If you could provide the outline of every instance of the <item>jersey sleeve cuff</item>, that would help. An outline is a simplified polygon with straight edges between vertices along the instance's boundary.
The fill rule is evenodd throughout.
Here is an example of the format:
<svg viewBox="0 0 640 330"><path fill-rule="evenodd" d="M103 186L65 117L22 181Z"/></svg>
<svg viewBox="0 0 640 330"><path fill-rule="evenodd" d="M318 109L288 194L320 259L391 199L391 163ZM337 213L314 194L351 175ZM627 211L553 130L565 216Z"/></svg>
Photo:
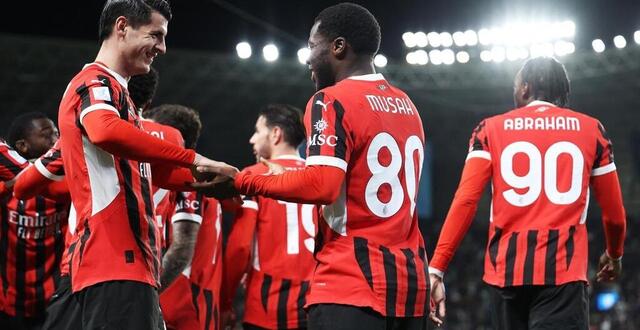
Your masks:
<svg viewBox="0 0 640 330"><path fill-rule="evenodd" d="M443 278L444 274L444 272L436 268L432 267L428 267L428 270L429 274L433 274L441 278Z"/></svg>
<svg viewBox="0 0 640 330"><path fill-rule="evenodd" d="M313 165L323 165L337 167L341 169L346 172L348 166L347 162L342 159L336 157L330 156L324 156L318 155L320 156L309 156L306 160L306 166Z"/></svg>
<svg viewBox="0 0 640 330"><path fill-rule="evenodd" d="M466 160L467 161L472 158L480 158L485 159L491 161L491 155L489 152L482 150L475 150L468 153Z"/></svg>
<svg viewBox="0 0 640 330"><path fill-rule="evenodd" d="M607 256L611 259L615 261L620 261L622 259L622 255L620 255L620 256L616 258L612 257L610 253L607 251L605 252Z"/></svg>
<svg viewBox="0 0 640 330"><path fill-rule="evenodd" d="M615 163L612 162L607 165L594 169L592 171L591 175L594 176L598 176L602 175L615 171L616 169Z"/></svg>
<svg viewBox="0 0 640 330"><path fill-rule="evenodd" d="M202 217L201 215L182 212L178 212L173 215L170 222L174 223L178 221L191 221L200 224L202 223Z"/></svg>
<svg viewBox="0 0 640 330"><path fill-rule="evenodd" d="M101 110L105 110L112 111L118 115L119 116L120 115L117 109L114 107L108 104L104 103L98 103L100 104L95 104L88 107L82 110L79 117L80 121L81 124L84 125L83 122L84 117L88 114L94 111Z"/></svg>
<svg viewBox="0 0 640 330"><path fill-rule="evenodd" d="M58 175L52 173L42 164L41 159L37 159L34 164L35 168L37 169L39 173L48 179L54 181L62 181L64 178L64 176Z"/></svg>

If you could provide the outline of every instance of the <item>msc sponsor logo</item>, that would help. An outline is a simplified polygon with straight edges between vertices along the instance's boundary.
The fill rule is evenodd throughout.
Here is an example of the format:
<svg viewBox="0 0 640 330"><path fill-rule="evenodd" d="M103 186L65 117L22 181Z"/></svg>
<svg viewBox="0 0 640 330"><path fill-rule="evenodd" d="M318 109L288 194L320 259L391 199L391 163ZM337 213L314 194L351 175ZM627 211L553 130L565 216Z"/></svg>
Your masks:
<svg viewBox="0 0 640 330"><path fill-rule="evenodd" d="M325 144L329 146L334 147L336 146L338 141L338 137L334 135L317 134L313 134L308 140L308 145L311 146L320 146L325 145Z"/></svg>
<svg viewBox="0 0 640 330"><path fill-rule="evenodd" d="M184 199L185 200L180 200L176 205L176 210L181 210L188 209L197 210L200 206L200 202L196 200Z"/></svg>

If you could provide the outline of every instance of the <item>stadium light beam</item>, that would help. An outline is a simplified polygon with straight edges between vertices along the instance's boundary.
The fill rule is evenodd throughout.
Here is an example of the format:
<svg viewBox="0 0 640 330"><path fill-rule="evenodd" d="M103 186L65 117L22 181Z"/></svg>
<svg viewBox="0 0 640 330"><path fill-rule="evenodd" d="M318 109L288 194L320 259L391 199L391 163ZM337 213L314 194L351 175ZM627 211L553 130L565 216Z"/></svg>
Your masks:
<svg viewBox="0 0 640 330"><path fill-rule="evenodd" d="M427 35L428 41L431 46L436 48L441 46L441 41L440 34L436 32L429 32Z"/></svg>
<svg viewBox="0 0 640 330"><path fill-rule="evenodd" d="M441 32L440 35L441 46L446 47L451 47L453 44L453 40L452 35L448 32Z"/></svg>
<svg viewBox="0 0 640 330"><path fill-rule="evenodd" d="M244 59L251 57L252 53L251 45L247 42L241 42L236 45L236 51L239 58Z"/></svg>
<svg viewBox="0 0 640 330"><path fill-rule="evenodd" d="M622 48L626 47L627 43L626 39L621 35L618 35L614 37L613 41L616 48L622 49Z"/></svg>
<svg viewBox="0 0 640 330"><path fill-rule="evenodd" d="M404 34L403 32L402 38L406 47L411 48L416 47L417 43L415 35L413 32L405 32Z"/></svg>
<svg viewBox="0 0 640 330"><path fill-rule="evenodd" d="M454 42L456 46L461 47L466 46L467 42L465 33L460 31L457 31L453 33L452 37Z"/></svg>
<svg viewBox="0 0 640 330"><path fill-rule="evenodd" d="M478 43L478 36L476 32L472 30L468 30L464 32L466 43L469 46L476 46Z"/></svg>
<svg viewBox="0 0 640 330"><path fill-rule="evenodd" d="M468 63L470 58L469 53L465 51L461 51L456 54L456 60L460 63Z"/></svg>
<svg viewBox="0 0 640 330"><path fill-rule="evenodd" d="M480 54L480 59L484 62L490 62L492 59L492 52L488 50L482 50Z"/></svg>
<svg viewBox="0 0 640 330"><path fill-rule="evenodd" d="M416 54L416 64L421 65L426 65L429 61L429 56L426 51L421 49L415 52Z"/></svg>
<svg viewBox="0 0 640 330"><path fill-rule="evenodd" d="M386 66L388 61L386 57L387 56L385 56L381 54L377 54L374 58L374 63L376 67L380 67L381 68Z"/></svg>
<svg viewBox="0 0 640 330"><path fill-rule="evenodd" d="M497 63L500 63L504 61L506 57L505 50L505 49L506 48L498 46L500 47L493 47L491 51L492 56L492 60Z"/></svg>
<svg viewBox="0 0 640 330"><path fill-rule="evenodd" d="M422 48L426 47L428 45L428 41L427 34L424 34L426 33L420 31L415 33L414 36L416 40L416 46Z"/></svg>
<svg viewBox="0 0 640 330"><path fill-rule="evenodd" d="M455 53L450 49L445 49L441 51L442 61L443 64L448 65L455 63Z"/></svg>
<svg viewBox="0 0 640 330"><path fill-rule="evenodd" d="M279 57L279 51L277 47L273 44L268 44L263 47L263 55L264 59L268 62L272 62L276 61Z"/></svg>
<svg viewBox="0 0 640 330"><path fill-rule="evenodd" d="M310 55L310 49L306 47L302 48L300 48L297 52L298 61L302 64L307 64L307 61Z"/></svg>
<svg viewBox="0 0 640 330"><path fill-rule="evenodd" d="M605 44L604 43L601 39L596 39L592 41L592 46L595 52L600 53L602 53L606 48Z"/></svg>

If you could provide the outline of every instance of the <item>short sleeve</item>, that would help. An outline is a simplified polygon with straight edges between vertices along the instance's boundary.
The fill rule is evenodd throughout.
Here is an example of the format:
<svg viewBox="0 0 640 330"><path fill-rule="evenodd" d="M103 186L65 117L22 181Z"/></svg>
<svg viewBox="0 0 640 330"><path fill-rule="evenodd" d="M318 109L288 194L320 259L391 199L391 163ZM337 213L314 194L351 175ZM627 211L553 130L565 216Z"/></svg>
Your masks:
<svg viewBox="0 0 640 330"><path fill-rule="evenodd" d="M598 131L596 134L596 153L594 163L592 169L592 176L603 175L615 171L616 167L614 161L613 148L612 143L603 125L599 121L597 124Z"/></svg>
<svg viewBox="0 0 640 330"><path fill-rule="evenodd" d="M309 102L306 107L304 122L307 135L307 165L325 165L337 167L346 172L352 146L352 142L349 138L350 134L348 125L345 119L345 110L343 105L340 101L324 92L318 92Z"/></svg>
<svg viewBox="0 0 640 330"><path fill-rule="evenodd" d="M178 192L176 196L176 208L171 220L172 224L178 221L190 221L195 222L201 224L202 222L203 199L203 195L192 191L190 192Z"/></svg>
<svg viewBox="0 0 640 330"><path fill-rule="evenodd" d="M487 134L487 120L482 120L476 127L473 131L469 142L469 146L467 160L474 158L481 158L491 160L491 155L489 147L489 142Z"/></svg>
<svg viewBox="0 0 640 330"><path fill-rule="evenodd" d="M64 168L59 143L60 139L54 146L42 156L36 160L34 164L39 173L50 180L57 181L62 181L64 178Z"/></svg>
<svg viewBox="0 0 640 330"><path fill-rule="evenodd" d="M105 110L112 111L119 116L121 114L116 107L118 103L118 96L109 78L105 75L97 74L88 77L76 90L76 92L80 98L81 102L80 111L78 115L78 121L82 124L83 119L88 113L99 110Z"/></svg>

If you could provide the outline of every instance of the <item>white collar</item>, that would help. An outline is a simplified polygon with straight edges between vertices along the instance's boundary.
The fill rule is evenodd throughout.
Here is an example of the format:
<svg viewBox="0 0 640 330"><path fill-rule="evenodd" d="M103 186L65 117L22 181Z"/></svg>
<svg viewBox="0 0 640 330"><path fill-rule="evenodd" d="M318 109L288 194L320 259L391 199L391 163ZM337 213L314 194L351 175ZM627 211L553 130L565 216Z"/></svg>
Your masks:
<svg viewBox="0 0 640 330"><path fill-rule="evenodd" d="M382 74L378 73L374 73L372 74L368 74L356 76L352 76L347 78L348 79L364 81L376 81L385 80L385 79Z"/></svg>
<svg viewBox="0 0 640 330"><path fill-rule="evenodd" d="M282 155L272 158L272 160L280 159L295 160L304 161L304 159L297 155L291 154L285 154L287 155Z"/></svg>
<svg viewBox="0 0 640 330"><path fill-rule="evenodd" d="M128 80L126 79L116 72L101 64L100 63L94 62L95 63L86 64L83 68L83 69L90 65L96 65L100 67L106 71L112 76L126 89L128 88Z"/></svg>
<svg viewBox="0 0 640 330"><path fill-rule="evenodd" d="M543 105L555 107L557 106L553 104L552 103L540 100L535 100L526 105L526 107L535 106Z"/></svg>

